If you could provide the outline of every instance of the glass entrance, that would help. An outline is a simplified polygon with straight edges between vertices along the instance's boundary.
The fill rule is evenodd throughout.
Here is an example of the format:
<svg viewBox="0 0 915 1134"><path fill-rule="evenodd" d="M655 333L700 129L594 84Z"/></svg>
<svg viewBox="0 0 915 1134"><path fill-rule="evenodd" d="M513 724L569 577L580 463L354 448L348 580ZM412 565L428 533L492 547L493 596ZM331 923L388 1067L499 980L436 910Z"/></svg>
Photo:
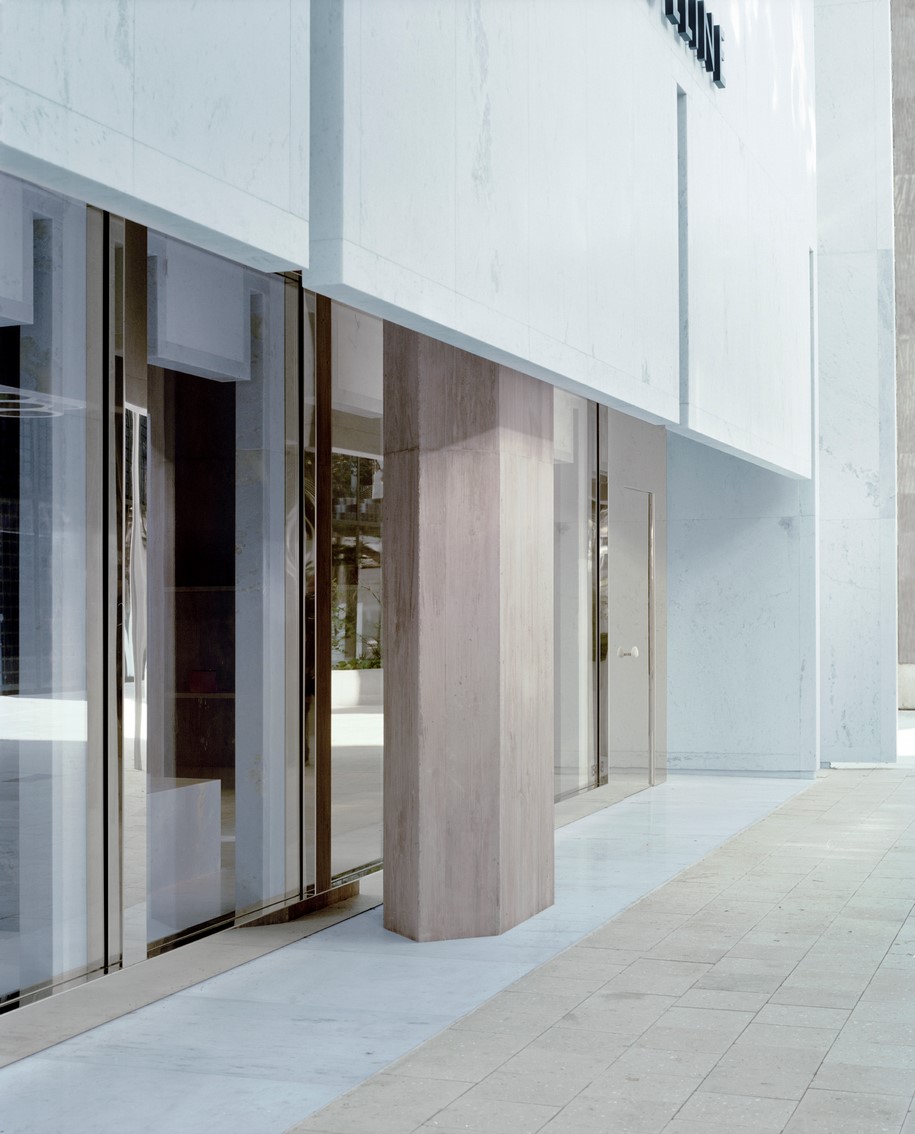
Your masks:
<svg viewBox="0 0 915 1134"><path fill-rule="evenodd" d="M86 209L82 206L0 174L0 291L0 1011L103 964L101 926L101 835L86 819L102 793L97 758L100 728L92 696L98 688L93 668L99 647L94 538L98 523L96 471L100 457L95 392L86 364Z"/></svg>

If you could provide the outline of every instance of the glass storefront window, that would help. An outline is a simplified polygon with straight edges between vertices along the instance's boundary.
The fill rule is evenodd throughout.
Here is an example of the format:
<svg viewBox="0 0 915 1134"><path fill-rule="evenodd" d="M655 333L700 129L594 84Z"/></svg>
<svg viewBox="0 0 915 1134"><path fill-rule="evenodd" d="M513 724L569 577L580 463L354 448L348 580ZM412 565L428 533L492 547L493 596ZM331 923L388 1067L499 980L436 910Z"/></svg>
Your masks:
<svg viewBox="0 0 915 1134"><path fill-rule="evenodd" d="M90 750L87 711L90 638L87 625L87 534L91 524L87 471L90 446L86 359L86 212L83 206L0 175L0 1002L17 1000L99 963L87 914L91 863L87 812L94 797L89 758L97 763L101 753Z"/></svg>
<svg viewBox="0 0 915 1134"><path fill-rule="evenodd" d="M331 868L334 876L350 873L382 859L383 683L382 573L381 568L383 489L382 387L383 379L383 321L339 304L332 305L332 450L331 459L332 555L330 604L331 636L332 765Z"/></svg>
<svg viewBox="0 0 915 1134"><path fill-rule="evenodd" d="M298 821L292 828L286 805L288 724L287 707L287 588L289 564L287 498L287 410L286 399L284 282L156 234L148 235L148 368L142 379L129 375L124 388L122 561L124 598L123 648L125 848L135 836L130 824L145 822L145 862L125 856L125 933L141 893L145 900L145 945L154 949L176 937L287 896L287 840L299 841ZM136 871L145 872L145 887L135 887ZM130 348L130 326L124 332L125 354ZM145 801L145 815L137 815L137 800Z"/></svg>

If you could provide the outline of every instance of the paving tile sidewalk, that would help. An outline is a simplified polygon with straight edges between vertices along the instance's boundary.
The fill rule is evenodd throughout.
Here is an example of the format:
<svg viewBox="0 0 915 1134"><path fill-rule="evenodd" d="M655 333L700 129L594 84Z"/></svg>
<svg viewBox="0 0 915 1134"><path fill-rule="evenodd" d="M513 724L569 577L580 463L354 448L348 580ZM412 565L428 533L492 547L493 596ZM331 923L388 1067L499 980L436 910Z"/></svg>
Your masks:
<svg viewBox="0 0 915 1134"><path fill-rule="evenodd" d="M915 1134L915 768L829 772L803 793L491 1000L359 1087L292 1128L298 1134L405 1134L418 1130L488 1134L744 1134Z"/></svg>

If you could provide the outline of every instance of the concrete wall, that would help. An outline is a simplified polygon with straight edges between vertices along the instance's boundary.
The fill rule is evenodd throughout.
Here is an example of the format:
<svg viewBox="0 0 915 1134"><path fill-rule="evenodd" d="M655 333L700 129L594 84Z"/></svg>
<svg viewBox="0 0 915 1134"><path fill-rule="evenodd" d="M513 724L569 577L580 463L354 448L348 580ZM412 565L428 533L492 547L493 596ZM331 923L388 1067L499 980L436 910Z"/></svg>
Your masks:
<svg viewBox="0 0 915 1134"><path fill-rule="evenodd" d="M0 13L0 168L267 271L308 263L309 97L309 0L119 0L3 0Z"/></svg>
<svg viewBox="0 0 915 1134"><path fill-rule="evenodd" d="M803 476L810 472L807 267L814 231L811 0L772 0L752 6L724 2L717 13L726 34L726 89L718 90L664 15L661 0L565 0L560 9L550 0L517 3L476 0L315 0L312 16L312 260L309 282L345 300L613 405L683 426L754 460ZM688 245L688 382L680 383L680 227ZM681 210L680 155L684 160L688 212Z"/></svg>
<svg viewBox="0 0 915 1134"><path fill-rule="evenodd" d="M895 760L896 746L896 599L894 286L890 24L890 0L860 0L851 4L816 0L820 481L818 492L822 679L821 723L823 761Z"/></svg>

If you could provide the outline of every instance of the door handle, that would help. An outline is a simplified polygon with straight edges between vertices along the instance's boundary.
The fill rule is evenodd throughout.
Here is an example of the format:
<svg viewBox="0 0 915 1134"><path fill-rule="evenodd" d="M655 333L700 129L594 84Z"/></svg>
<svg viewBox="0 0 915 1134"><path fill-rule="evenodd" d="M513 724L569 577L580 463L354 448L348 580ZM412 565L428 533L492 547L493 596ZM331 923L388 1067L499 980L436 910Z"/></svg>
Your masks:
<svg viewBox="0 0 915 1134"><path fill-rule="evenodd" d="M620 658L628 657L639 658L639 650L637 646L632 646L629 650L625 650L621 645L617 650L617 656Z"/></svg>

